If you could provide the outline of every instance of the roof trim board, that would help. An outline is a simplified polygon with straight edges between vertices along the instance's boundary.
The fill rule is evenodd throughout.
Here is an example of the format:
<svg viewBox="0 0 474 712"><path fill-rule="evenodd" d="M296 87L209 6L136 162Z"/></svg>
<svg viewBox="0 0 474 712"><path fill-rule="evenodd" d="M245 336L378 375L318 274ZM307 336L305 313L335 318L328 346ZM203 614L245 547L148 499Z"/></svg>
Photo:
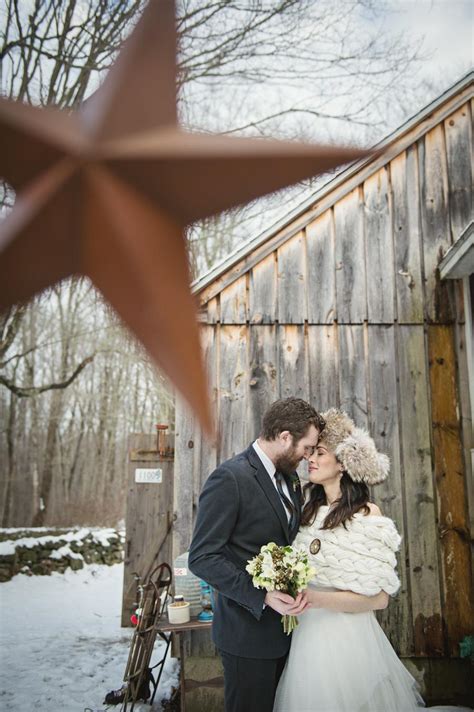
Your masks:
<svg viewBox="0 0 474 712"><path fill-rule="evenodd" d="M442 260L439 265L440 279L459 279L468 276L474 272L474 222L471 222L461 235L448 251Z"/></svg>
<svg viewBox="0 0 474 712"><path fill-rule="evenodd" d="M202 305L211 299L298 232L322 213L418 140L425 134L474 96L474 71L471 71L435 100L411 118L395 131L374 147L377 152L376 157L365 158L350 165L330 180L282 219L263 232L245 243L192 284L192 292L199 296Z"/></svg>

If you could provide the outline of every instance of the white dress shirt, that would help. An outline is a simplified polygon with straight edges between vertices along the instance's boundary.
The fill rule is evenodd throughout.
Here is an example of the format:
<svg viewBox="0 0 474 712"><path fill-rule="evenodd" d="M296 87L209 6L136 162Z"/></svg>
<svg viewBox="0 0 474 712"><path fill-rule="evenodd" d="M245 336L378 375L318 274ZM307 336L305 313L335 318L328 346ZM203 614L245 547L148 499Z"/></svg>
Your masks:
<svg viewBox="0 0 474 712"><path fill-rule="evenodd" d="M288 523L290 520L291 515L287 508L284 504L278 492L277 484L275 478L276 467L272 461L259 445L257 439L253 444L253 448L264 466L282 502L282 505L287 516ZM283 491L290 501L292 501L285 479L283 478L281 482Z"/></svg>

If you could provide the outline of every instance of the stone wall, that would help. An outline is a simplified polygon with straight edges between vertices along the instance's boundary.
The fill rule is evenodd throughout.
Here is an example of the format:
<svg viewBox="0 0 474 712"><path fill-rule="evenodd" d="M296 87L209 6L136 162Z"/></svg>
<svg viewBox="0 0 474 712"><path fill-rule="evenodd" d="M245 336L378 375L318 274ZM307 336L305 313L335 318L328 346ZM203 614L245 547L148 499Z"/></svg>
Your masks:
<svg viewBox="0 0 474 712"><path fill-rule="evenodd" d="M50 575L53 571L63 573L69 568L76 570L83 568L84 564L103 564L110 565L122 562L125 535L123 531L113 529L91 528L57 529L32 528L23 530L17 529L0 529L0 582L8 581L19 572L28 575Z"/></svg>

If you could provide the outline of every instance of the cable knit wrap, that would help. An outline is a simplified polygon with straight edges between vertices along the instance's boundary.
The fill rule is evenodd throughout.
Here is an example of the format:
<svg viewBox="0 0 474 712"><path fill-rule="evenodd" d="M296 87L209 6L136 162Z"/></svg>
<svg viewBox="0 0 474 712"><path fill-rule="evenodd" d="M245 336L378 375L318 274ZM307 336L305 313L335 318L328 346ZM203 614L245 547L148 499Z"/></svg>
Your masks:
<svg viewBox="0 0 474 712"><path fill-rule="evenodd" d="M316 576L311 583L315 585L332 587L343 590L347 590L366 595L375 595L383 590L392 595L398 591L400 584L396 571L396 552L400 546L401 538L392 520L383 516L367 515L356 513L351 521L346 522L347 530L341 525L331 530L319 529L327 513L327 507L321 507L314 523L310 526L301 528L293 545L302 548L308 553L310 562L316 569ZM315 554L310 553L310 546L314 539L319 539L321 543L319 552Z"/></svg>

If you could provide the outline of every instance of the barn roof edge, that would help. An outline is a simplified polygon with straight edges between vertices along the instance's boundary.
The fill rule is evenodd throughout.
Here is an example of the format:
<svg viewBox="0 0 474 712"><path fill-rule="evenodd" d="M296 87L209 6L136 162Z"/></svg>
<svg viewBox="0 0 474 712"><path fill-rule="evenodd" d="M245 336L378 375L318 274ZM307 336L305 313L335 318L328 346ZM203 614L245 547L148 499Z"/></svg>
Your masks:
<svg viewBox="0 0 474 712"><path fill-rule="evenodd" d="M232 268L249 254L268 241L272 235L279 233L309 210L309 208L340 185L357 175L364 168L374 165L374 170L377 170L395 157L388 152L380 156L381 150L388 148L393 145L436 111L470 86L474 84L474 70L471 70L447 89L439 96L415 114L374 146L376 154L359 160L349 165L330 179L282 218L271 224L268 228L242 243L229 255L214 265L205 273L196 279L191 286L193 294L198 295ZM243 270L236 273L231 281L239 277L247 270ZM292 236L293 230L289 234L284 236L284 241ZM427 125L422 134L430 130L431 126ZM397 153L401 153L407 147L401 147ZM305 225L298 225L296 231L302 229ZM307 220L314 219L315 215L311 215ZM411 143L421 137L415 137ZM229 286L227 281L224 286Z"/></svg>

